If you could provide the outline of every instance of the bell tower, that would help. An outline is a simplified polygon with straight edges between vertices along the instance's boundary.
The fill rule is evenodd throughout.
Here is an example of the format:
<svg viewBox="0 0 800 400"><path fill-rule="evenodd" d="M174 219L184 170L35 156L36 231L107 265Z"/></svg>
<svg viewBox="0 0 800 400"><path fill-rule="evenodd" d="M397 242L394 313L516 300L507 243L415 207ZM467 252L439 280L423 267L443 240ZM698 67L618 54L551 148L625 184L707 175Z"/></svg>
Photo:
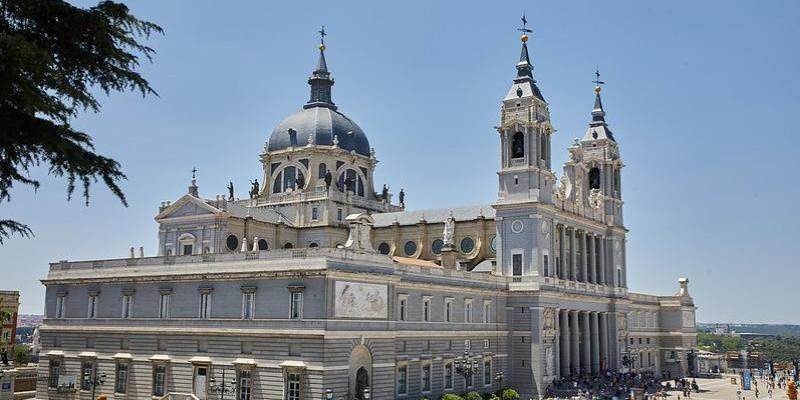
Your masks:
<svg viewBox="0 0 800 400"><path fill-rule="evenodd" d="M533 67L531 63L527 43L531 31L523 25L521 38L522 46L520 57L516 66L517 74L507 94L502 101L501 120L497 129L500 138L501 156L501 166L498 173L499 179L498 203L527 202L536 202L551 203L553 185L555 176L551 171L551 136L554 130L551 124L548 106L533 77Z"/></svg>

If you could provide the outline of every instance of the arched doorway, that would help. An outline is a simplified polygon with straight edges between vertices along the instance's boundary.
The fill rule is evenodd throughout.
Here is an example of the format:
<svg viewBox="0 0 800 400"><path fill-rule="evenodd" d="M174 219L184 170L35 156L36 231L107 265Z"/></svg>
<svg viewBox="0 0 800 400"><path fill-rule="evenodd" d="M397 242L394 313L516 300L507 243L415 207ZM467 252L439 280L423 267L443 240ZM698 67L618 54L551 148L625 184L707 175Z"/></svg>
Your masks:
<svg viewBox="0 0 800 400"><path fill-rule="evenodd" d="M360 367L357 371L356 376L355 394L355 398L359 400L364 400L364 391L369 385L369 374L364 367Z"/></svg>
<svg viewBox="0 0 800 400"><path fill-rule="evenodd" d="M357 344L352 351L349 360L349 384L348 388L349 394L347 398L352 399L363 400L363 392L365 388L372 386L371 378L372 374L372 358L370 350L362 344Z"/></svg>

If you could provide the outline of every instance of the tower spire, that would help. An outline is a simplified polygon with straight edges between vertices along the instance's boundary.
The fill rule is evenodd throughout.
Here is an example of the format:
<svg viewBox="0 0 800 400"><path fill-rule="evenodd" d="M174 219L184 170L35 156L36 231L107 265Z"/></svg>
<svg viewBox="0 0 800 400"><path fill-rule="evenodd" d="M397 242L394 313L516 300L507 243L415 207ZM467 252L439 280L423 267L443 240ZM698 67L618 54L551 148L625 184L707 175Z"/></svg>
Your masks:
<svg viewBox="0 0 800 400"><path fill-rule="evenodd" d="M615 141L613 134L605 121L605 114L600 93L605 82L600 80L599 68L594 71L595 79L592 81L595 85L594 89L595 95L595 99L593 108L591 112L592 118L587 131L583 139L584 140L611 139L611 141Z"/></svg>
<svg viewBox="0 0 800 400"><path fill-rule="evenodd" d="M520 40L522 44L519 60L516 65L517 74L514 80L514 84L504 100L516 99L531 96L543 101L545 101L533 77L533 66L531 62L527 44L529 36L533 31L527 27L528 22L524 13L521 19L522 26L516 29L522 33Z"/></svg>
<svg viewBox="0 0 800 400"><path fill-rule="evenodd" d="M304 108L321 107L327 107L335 110L336 107L332 100L331 93L331 88L334 82L329 73L325 57L326 46L324 42L324 38L327 34L323 25L320 31L319 57L316 67L308 81L311 88L310 98Z"/></svg>

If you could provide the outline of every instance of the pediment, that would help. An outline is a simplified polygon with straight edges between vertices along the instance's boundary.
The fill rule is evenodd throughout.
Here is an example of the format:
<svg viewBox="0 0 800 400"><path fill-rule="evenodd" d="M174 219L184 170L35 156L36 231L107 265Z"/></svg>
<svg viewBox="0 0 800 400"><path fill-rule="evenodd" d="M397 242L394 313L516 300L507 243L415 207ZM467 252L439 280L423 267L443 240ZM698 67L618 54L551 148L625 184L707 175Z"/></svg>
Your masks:
<svg viewBox="0 0 800 400"><path fill-rule="evenodd" d="M204 202L203 200L191 195L187 194L158 214L155 219L160 220L170 218L210 215L212 215L222 211Z"/></svg>

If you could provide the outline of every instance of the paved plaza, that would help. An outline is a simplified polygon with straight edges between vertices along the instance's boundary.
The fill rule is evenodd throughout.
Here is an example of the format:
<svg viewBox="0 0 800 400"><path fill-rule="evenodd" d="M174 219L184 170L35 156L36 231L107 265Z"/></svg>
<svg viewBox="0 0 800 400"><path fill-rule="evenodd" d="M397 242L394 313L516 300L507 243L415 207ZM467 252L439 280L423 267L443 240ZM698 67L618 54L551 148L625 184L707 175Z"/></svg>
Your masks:
<svg viewBox="0 0 800 400"><path fill-rule="evenodd" d="M737 393L738 385L731 384L731 379L732 375L727 375L721 378L697 378L696 380L701 390L701 393L691 393L691 400L737 400ZM769 398L766 388L768 385L757 377L754 381L758 380L759 396L757 399L754 390L742 391L742 400L768 400ZM785 389L778 389L776 388L773 393L773 399L788 399ZM685 397L678 391L670 391L668 399L678 399L678 395L682 399Z"/></svg>

